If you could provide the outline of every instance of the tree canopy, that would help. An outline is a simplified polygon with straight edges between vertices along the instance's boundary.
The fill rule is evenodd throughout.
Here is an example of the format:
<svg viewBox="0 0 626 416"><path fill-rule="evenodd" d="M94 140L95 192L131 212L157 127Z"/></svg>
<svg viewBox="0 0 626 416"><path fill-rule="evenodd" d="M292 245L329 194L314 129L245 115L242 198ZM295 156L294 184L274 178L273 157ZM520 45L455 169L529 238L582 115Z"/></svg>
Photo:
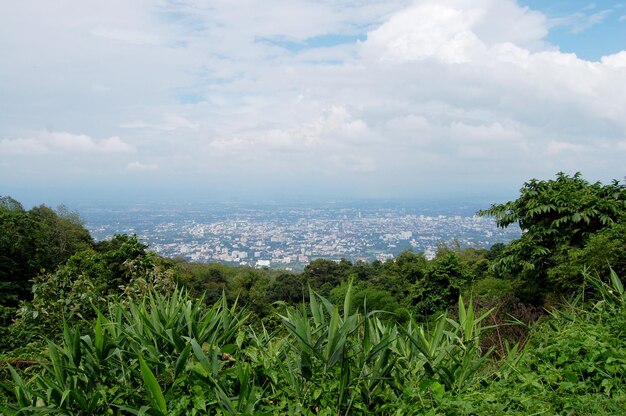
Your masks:
<svg viewBox="0 0 626 416"><path fill-rule="evenodd" d="M93 246L93 240L77 214L62 206L54 210L42 204L27 211L19 202L9 197L0 197L0 267L0 305L16 306L19 300L30 298L31 280L43 271L53 271L61 264L65 263L74 253Z"/></svg>
<svg viewBox="0 0 626 416"><path fill-rule="evenodd" d="M526 182L520 190L520 198L501 204L494 204L488 209L479 211L479 215L494 217L499 227L507 227L513 224L518 224L522 231L522 235L518 240L514 240L500 252L496 259L495 267L501 274L520 277L533 283L535 290L543 291L556 282L550 282L548 270L554 267L567 251L574 249L583 249L592 235L615 223L622 223L626 221L626 185L616 180L607 185L598 182L590 183L582 178L580 172L570 176L561 172L552 180L533 180Z"/></svg>

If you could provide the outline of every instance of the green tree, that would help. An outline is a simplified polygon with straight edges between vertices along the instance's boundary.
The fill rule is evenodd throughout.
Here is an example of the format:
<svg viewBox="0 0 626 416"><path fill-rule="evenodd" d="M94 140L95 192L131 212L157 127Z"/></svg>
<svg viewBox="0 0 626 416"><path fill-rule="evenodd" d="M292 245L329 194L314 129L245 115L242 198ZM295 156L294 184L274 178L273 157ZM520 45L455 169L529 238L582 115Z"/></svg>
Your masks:
<svg viewBox="0 0 626 416"><path fill-rule="evenodd" d="M283 301L293 305L303 302L308 296L308 288L304 277L301 273L297 274L291 273L281 273L276 277L269 290L269 298L271 302Z"/></svg>
<svg viewBox="0 0 626 416"><path fill-rule="evenodd" d="M242 303L246 305L260 318L267 316L271 312L270 295L271 280L266 270L243 269L235 277L232 284L232 289L233 293Z"/></svg>
<svg viewBox="0 0 626 416"><path fill-rule="evenodd" d="M70 211L66 206L59 206L54 210L44 205L40 205L29 210L29 214L35 218L41 225L41 243L45 244L44 249L47 258L45 260L49 268L49 271L58 265L63 263L76 252L89 248L93 246L93 240L87 229L84 228L83 221L77 213Z"/></svg>
<svg viewBox="0 0 626 416"><path fill-rule="evenodd" d="M322 296L328 296L331 290L347 279L352 267L351 263L347 261L343 261L339 263L334 261L320 258L321 259L316 259L306 266L303 272L305 279L312 288Z"/></svg>
<svg viewBox="0 0 626 416"><path fill-rule="evenodd" d="M556 175L556 179L542 181L534 179L525 183L521 189L519 199L502 204L494 204L489 209L479 211L479 215L494 217L498 226L505 228L513 224L518 224L522 231L522 237L513 241L498 254L494 266L502 276L517 277L528 283L524 286L530 295L540 299L542 294L551 291L563 291L568 285L563 285L550 279L549 270L553 268L569 249L582 249L593 234L616 222L624 222L626 218L626 185L615 181L607 185L597 182L592 184L583 179L580 173L570 176L561 172Z"/></svg>
<svg viewBox="0 0 626 416"><path fill-rule="evenodd" d="M580 248L571 248L566 251L561 251L556 258L556 266L547 271L549 280L565 290L574 292L583 282L583 277L581 270L587 268L590 273L597 276L603 276L610 275L611 268L620 276L626 276L626 222L616 222L590 236L584 247Z"/></svg>
<svg viewBox="0 0 626 416"><path fill-rule="evenodd" d="M444 251L429 263L428 268L423 278L417 281L413 290L413 302L417 312L423 316L429 316L436 312L445 310L452 306L458 298L462 287L472 279L471 270L463 263L455 252L449 251Z"/></svg>
<svg viewBox="0 0 626 416"><path fill-rule="evenodd" d="M379 268L374 270L369 281L372 287L378 289L383 290L389 293L399 302L406 305L411 305L411 291L417 281L423 278L428 267L428 262L422 253L415 253L409 250L405 250L393 259L385 262Z"/></svg>
<svg viewBox="0 0 626 416"><path fill-rule="evenodd" d="M52 272L61 264L65 263L74 253L92 247L93 243L88 231L84 228L79 216L63 207L53 210L43 205L25 211L20 203L9 197L0 197L0 305L15 307L19 301L30 298L31 279L44 271Z"/></svg>
<svg viewBox="0 0 626 416"><path fill-rule="evenodd" d="M19 310L16 330L35 335L59 334L64 320L71 323L85 323L96 317L94 308L104 308L107 303L114 300L125 302L135 299L141 299L145 293L154 290L163 293L167 293L174 289L174 276L171 264L159 258L155 253L146 251L146 246L139 241L136 236L116 235L112 240L97 245L98 250L89 249L76 253L54 272L41 274L34 279L32 301L24 303Z"/></svg>
<svg viewBox="0 0 626 416"><path fill-rule="evenodd" d="M0 205L0 304L8 306L16 306L19 300L28 298L30 290L29 280L37 274L42 266L41 251L39 247L39 224L20 207L9 209Z"/></svg>

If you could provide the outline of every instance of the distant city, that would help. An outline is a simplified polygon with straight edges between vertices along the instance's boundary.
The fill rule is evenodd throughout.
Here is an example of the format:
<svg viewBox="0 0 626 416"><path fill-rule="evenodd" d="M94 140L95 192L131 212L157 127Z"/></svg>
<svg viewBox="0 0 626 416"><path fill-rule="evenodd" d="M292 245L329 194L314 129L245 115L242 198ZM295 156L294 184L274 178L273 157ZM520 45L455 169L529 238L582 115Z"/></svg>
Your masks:
<svg viewBox="0 0 626 416"><path fill-rule="evenodd" d="M261 204L215 203L178 205L169 204L104 207L83 206L79 211L95 240L108 239L119 233L137 234L150 248L162 256L196 262L218 262L234 265L300 270L316 258L339 260L343 258L355 262L385 261L405 250L422 252L431 259L441 244L457 244L461 247L488 248L499 242L507 242L520 236L520 228L499 229L492 218L477 217L475 213L479 207L466 206L442 207L403 203L352 203L299 204Z"/></svg>

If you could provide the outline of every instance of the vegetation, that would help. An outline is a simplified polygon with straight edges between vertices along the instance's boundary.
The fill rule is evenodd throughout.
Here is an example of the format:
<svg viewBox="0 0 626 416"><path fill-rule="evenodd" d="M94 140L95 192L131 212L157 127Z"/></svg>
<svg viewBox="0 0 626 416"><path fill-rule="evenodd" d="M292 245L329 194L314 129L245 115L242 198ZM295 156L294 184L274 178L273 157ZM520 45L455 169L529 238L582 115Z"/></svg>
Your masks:
<svg viewBox="0 0 626 416"><path fill-rule="evenodd" d="M0 414L15 415L54 413L72 415L110 414L163 415L212 414L392 415L621 414L626 406L626 298L620 277L626 276L626 187L618 182L589 184L578 175L558 174L555 180L526 182L517 200L493 206L480 214L494 216L500 227L518 223L524 232L518 240L486 250L442 245L432 261L410 250L385 263L355 263L316 259L301 273L178 262L159 258L134 236L116 236L110 241L94 243L75 214L42 206L27 211L13 198L0 198L0 272L2 317L0 349Z"/></svg>
<svg viewBox="0 0 626 416"><path fill-rule="evenodd" d="M542 181L532 180L524 184L517 200L501 204L494 204L488 210L480 211L481 215L493 216L499 226L506 227L516 222L523 231L522 237L508 245L498 257L494 265L500 276L517 277L525 282L527 295L542 296L551 291L564 292L575 292L582 282L579 257L590 254L590 250L585 250L589 240L600 232L609 232L608 227L626 223L626 185L615 181L607 186L598 182L591 184L584 180L579 173L569 176L560 172L554 180ZM588 258L596 267L600 263L619 261L622 253L614 253L619 258ZM563 263L570 267L563 273ZM622 234L621 243L625 242Z"/></svg>
<svg viewBox="0 0 626 416"><path fill-rule="evenodd" d="M42 270L53 271L76 252L93 246L93 241L77 214L70 212L64 207L59 207L56 211L42 205L25 211L19 202L9 197L0 197L0 267L0 306L9 307L16 306L20 300L30 299L30 280L40 274Z"/></svg>

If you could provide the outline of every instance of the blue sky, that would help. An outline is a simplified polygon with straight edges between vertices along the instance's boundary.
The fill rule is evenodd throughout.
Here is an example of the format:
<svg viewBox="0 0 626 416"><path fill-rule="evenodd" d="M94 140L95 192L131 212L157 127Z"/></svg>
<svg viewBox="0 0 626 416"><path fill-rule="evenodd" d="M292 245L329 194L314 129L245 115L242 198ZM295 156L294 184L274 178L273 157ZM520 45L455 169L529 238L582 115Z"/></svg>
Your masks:
<svg viewBox="0 0 626 416"><path fill-rule="evenodd" d="M382 198L459 197L491 199L513 197L525 180L551 177L558 171L577 172L592 180L623 179L626 149L626 1L452 0L319 0L137 0L39 2L26 0L0 4L0 187L0 194L47 203L147 199L177 199Z"/></svg>
<svg viewBox="0 0 626 416"><path fill-rule="evenodd" d="M579 57L590 60L597 60L606 55L613 54L626 49L626 1L604 1L592 2L581 0L525 0L518 3L533 9L539 10L548 17L550 30L545 39L558 46L562 52L576 53Z"/></svg>

